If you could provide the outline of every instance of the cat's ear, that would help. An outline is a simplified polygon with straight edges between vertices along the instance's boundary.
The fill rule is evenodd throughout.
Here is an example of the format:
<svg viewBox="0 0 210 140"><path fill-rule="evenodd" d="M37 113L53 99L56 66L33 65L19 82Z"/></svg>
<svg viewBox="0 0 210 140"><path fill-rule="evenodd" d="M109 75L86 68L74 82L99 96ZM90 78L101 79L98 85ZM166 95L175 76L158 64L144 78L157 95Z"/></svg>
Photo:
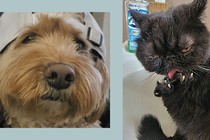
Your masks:
<svg viewBox="0 0 210 140"><path fill-rule="evenodd" d="M206 9L207 1L208 0L195 0L190 4L189 5L191 14L190 12L190 14L192 18L200 18L203 14L204 10Z"/></svg>
<svg viewBox="0 0 210 140"><path fill-rule="evenodd" d="M137 11L130 9L130 13L133 19L138 26L142 26L141 25L148 17L148 15L147 14L143 14Z"/></svg>
<svg viewBox="0 0 210 140"><path fill-rule="evenodd" d="M197 20L202 18L203 13L206 8L207 0L194 0L192 3L188 4L184 4L177 7L171 10L174 12L172 14L176 22L179 23L181 22L182 23L189 21L197 21Z"/></svg>

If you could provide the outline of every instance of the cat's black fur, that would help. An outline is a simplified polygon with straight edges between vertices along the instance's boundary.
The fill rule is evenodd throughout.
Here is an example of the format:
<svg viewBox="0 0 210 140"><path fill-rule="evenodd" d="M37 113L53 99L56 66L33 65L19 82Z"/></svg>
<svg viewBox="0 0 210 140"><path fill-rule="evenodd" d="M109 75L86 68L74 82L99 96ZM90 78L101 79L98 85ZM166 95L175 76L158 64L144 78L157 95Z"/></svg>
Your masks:
<svg viewBox="0 0 210 140"><path fill-rule="evenodd" d="M136 55L147 71L159 73L166 76L162 82L158 82L154 92L156 96L161 96L165 106L176 124L178 129L176 133L173 137L166 137L162 131L157 119L152 116L147 116L142 120L139 131L140 133L139 140L164 140L168 139L175 140L210 140L210 35L204 23L202 22L203 14L207 4L207 0L195 0L189 4L184 4L174 8L172 8L165 12L144 15L134 11L131 12L132 17L141 29L141 37L137 40L138 46Z"/></svg>

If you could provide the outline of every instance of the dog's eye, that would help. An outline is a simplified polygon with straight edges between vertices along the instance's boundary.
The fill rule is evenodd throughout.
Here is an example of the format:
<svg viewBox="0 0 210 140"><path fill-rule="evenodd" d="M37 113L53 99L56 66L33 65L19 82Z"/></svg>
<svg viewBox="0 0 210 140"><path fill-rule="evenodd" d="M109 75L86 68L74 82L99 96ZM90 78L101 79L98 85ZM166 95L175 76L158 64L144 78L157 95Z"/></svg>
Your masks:
<svg viewBox="0 0 210 140"><path fill-rule="evenodd" d="M85 48L85 43L81 40L79 39L77 39L75 40L77 44L77 48L76 49L77 51L84 50L85 50L86 46Z"/></svg>
<svg viewBox="0 0 210 140"><path fill-rule="evenodd" d="M34 40L37 35L36 33L32 33L30 34L24 38L24 41L23 39L22 44L26 44L32 42L30 41Z"/></svg>

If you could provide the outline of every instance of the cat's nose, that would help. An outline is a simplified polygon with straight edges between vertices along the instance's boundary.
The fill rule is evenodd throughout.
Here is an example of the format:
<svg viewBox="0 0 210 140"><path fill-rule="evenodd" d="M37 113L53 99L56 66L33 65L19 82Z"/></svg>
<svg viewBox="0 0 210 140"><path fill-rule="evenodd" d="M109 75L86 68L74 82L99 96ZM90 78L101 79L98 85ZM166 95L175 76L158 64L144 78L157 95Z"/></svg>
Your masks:
<svg viewBox="0 0 210 140"><path fill-rule="evenodd" d="M170 55L165 57L167 58L165 59L170 60L174 60L175 59L175 55Z"/></svg>

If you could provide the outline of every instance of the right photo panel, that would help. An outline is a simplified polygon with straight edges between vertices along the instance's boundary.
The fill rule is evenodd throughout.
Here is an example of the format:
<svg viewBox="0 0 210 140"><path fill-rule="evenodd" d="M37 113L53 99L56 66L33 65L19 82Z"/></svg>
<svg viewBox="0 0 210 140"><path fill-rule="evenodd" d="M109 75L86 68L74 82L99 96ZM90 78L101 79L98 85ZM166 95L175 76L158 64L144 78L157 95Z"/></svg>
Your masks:
<svg viewBox="0 0 210 140"><path fill-rule="evenodd" d="M210 140L210 61L210 7L210 3L206 0L188 0L184 1L180 0L123 0L123 48L123 140Z"/></svg>

